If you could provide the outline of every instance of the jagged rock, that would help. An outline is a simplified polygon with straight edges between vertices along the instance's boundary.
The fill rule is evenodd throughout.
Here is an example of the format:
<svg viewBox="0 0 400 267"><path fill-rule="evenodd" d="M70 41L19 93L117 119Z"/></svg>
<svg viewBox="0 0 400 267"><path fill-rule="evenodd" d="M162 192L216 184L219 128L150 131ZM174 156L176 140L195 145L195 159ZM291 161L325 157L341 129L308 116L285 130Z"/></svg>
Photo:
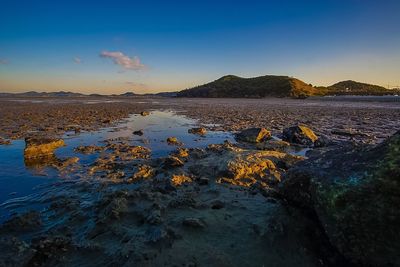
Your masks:
<svg viewBox="0 0 400 267"><path fill-rule="evenodd" d="M193 181L192 178L191 178L187 176L182 174L183 175L174 175L176 174L172 175L171 181L173 185L178 186L179 186L185 183L191 183Z"/></svg>
<svg viewBox="0 0 400 267"><path fill-rule="evenodd" d="M150 113L147 111L143 111L139 114L142 116L148 116Z"/></svg>
<svg viewBox="0 0 400 267"><path fill-rule="evenodd" d="M248 128L250 129L246 129L236 134L236 139L239 141L254 143L256 143L264 141L270 138L271 138L271 132L264 128Z"/></svg>
<svg viewBox="0 0 400 267"><path fill-rule="evenodd" d="M53 154L55 149L65 145L64 141L62 139L46 138L25 138L25 142L24 157L27 158L37 158L42 157Z"/></svg>
<svg viewBox="0 0 400 267"><path fill-rule="evenodd" d="M289 171L279 190L288 202L304 209L317 218L327 234L331 243L349 260L355 264L365 266L400 266L400 210L397 206L400 202L400 131L383 143L375 147L368 146L355 148L351 145L335 150L327 152L318 157L313 157Z"/></svg>
<svg viewBox="0 0 400 267"><path fill-rule="evenodd" d="M283 131L283 136L282 140L291 143L309 146L313 146L314 144L318 139L318 138L312 130L306 126L302 125L298 125L287 128L286 127Z"/></svg>
<svg viewBox="0 0 400 267"><path fill-rule="evenodd" d="M205 135L207 132L207 130L206 129L202 127L197 127L199 128L192 128L188 130L188 133L193 134L201 135Z"/></svg>

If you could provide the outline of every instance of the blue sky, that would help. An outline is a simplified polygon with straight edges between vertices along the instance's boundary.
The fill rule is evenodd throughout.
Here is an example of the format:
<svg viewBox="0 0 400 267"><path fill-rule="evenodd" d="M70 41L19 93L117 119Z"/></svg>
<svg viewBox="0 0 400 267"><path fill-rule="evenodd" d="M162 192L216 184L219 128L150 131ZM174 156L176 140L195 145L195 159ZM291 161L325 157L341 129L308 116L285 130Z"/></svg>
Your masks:
<svg viewBox="0 0 400 267"><path fill-rule="evenodd" d="M223 75L232 74L248 77L270 74L289 75L317 85L328 85L341 80L351 79L388 86L400 85L400 1L339 0L333 1L176 1L68 1L10 1L0 0L0 90L13 92L32 90L46 91L63 90L91 93L150 92L178 90L214 80Z"/></svg>

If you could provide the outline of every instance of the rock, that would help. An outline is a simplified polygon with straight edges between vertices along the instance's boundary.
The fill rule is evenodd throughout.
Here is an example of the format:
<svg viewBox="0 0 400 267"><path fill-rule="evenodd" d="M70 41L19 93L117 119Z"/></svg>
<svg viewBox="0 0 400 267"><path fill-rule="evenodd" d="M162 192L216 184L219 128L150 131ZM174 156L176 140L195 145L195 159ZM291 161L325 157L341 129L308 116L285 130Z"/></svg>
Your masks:
<svg viewBox="0 0 400 267"><path fill-rule="evenodd" d="M330 241L338 250L345 257L354 264L364 266L400 266L400 211L399 207L400 199L400 131L383 143L375 147L369 146L355 148L351 145L325 153L319 157L311 158L289 171L284 181L279 187L279 191L288 202L305 210L316 218L324 229Z"/></svg>
<svg viewBox="0 0 400 267"><path fill-rule="evenodd" d="M184 162L180 159L178 157L172 156L170 156L164 160L164 164L163 167L168 169L169 168L174 168L184 166Z"/></svg>
<svg viewBox="0 0 400 267"><path fill-rule="evenodd" d="M273 139L269 140L259 143L256 144L257 149L263 150L267 150L278 151L286 152L290 146L290 143L289 143L285 141L277 140L271 140Z"/></svg>
<svg viewBox="0 0 400 267"><path fill-rule="evenodd" d="M271 138L271 132L264 128L250 128L242 131L236 134L236 139L239 141L247 142L252 143L258 143L266 140Z"/></svg>
<svg viewBox="0 0 400 267"><path fill-rule="evenodd" d="M167 139L167 143L170 145L181 145L182 143L178 141L179 140L175 137L168 137Z"/></svg>
<svg viewBox="0 0 400 267"><path fill-rule="evenodd" d="M136 181L142 179L146 179L150 178L154 176L155 172L153 168L147 165L142 165L138 167L138 171L135 173L133 175L131 180L134 181Z"/></svg>
<svg viewBox="0 0 400 267"><path fill-rule="evenodd" d="M172 184L176 186L180 186L185 183L191 183L193 181L192 178L189 177L185 175L177 175L173 174L171 180Z"/></svg>
<svg viewBox="0 0 400 267"><path fill-rule="evenodd" d="M179 148L171 155L181 158L185 158L189 157L189 150L185 148Z"/></svg>
<svg viewBox="0 0 400 267"><path fill-rule="evenodd" d="M139 114L142 116L148 116L150 113L147 111L143 111Z"/></svg>
<svg viewBox="0 0 400 267"><path fill-rule="evenodd" d="M200 219L196 218L185 218L182 222L183 225L188 227L197 228L204 228L205 226L205 225Z"/></svg>
<svg viewBox="0 0 400 267"><path fill-rule="evenodd" d="M134 135L143 136L144 133L143 130L138 130L133 132Z"/></svg>
<svg viewBox="0 0 400 267"><path fill-rule="evenodd" d="M188 133L193 134L201 135L205 135L207 132L207 130L206 129L202 127L197 127L199 128L192 128L188 130Z"/></svg>
<svg viewBox="0 0 400 267"><path fill-rule="evenodd" d="M92 154L98 152L103 151L105 148L101 146L91 145L87 146L79 146L74 149L75 152L78 152L84 154Z"/></svg>
<svg viewBox="0 0 400 267"><path fill-rule="evenodd" d="M282 140L291 143L309 146L313 146L314 144L318 139L318 138L313 131L309 128L303 125L298 125L287 128L286 127L283 131L283 136Z"/></svg>
<svg viewBox="0 0 400 267"><path fill-rule="evenodd" d="M65 145L64 141L62 139L46 138L25 138L25 144L24 157L27 158L37 158L46 156L54 154L54 150L60 147Z"/></svg>

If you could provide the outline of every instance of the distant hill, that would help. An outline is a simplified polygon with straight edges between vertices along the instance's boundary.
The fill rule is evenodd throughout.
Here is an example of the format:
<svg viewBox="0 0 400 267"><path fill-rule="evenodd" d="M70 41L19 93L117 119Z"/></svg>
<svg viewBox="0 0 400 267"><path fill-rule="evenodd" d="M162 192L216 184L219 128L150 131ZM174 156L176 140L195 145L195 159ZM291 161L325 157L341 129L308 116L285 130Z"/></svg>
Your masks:
<svg viewBox="0 0 400 267"><path fill-rule="evenodd" d="M120 96L129 97L137 96L138 95L132 92L127 92L122 94L118 95Z"/></svg>
<svg viewBox="0 0 400 267"><path fill-rule="evenodd" d="M397 92L397 90L393 90L387 89L381 86L364 83L349 80L345 81L342 81L334 84L328 87L327 86L327 90L326 94L333 95L382 95L393 94Z"/></svg>
<svg viewBox="0 0 400 267"><path fill-rule="evenodd" d="M55 92L42 92L30 91L29 92L10 94L12 93L6 93L2 96L10 96L29 97L79 97L84 96L83 94L79 93L67 92L63 91Z"/></svg>
<svg viewBox="0 0 400 267"><path fill-rule="evenodd" d="M261 98L270 96L275 97L287 97L302 98L314 95L319 95L319 90L308 84L298 79L286 76L278 76L270 75L251 78L243 78L232 75L226 75L215 81L199 86L181 91L177 93L177 97L223 97L246 98Z"/></svg>

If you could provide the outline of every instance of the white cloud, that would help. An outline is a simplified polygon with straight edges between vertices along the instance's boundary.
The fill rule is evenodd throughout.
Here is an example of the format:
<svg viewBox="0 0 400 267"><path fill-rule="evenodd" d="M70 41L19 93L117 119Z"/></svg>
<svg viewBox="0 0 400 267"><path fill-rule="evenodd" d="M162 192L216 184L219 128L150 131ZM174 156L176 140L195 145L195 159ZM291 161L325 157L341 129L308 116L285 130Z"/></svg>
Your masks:
<svg viewBox="0 0 400 267"><path fill-rule="evenodd" d="M76 64L78 64L82 63L82 61L80 57L74 57L73 60Z"/></svg>
<svg viewBox="0 0 400 267"><path fill-rule="evenodd" d="M10 63L5 59L0 59L0 65L4 65Z"/></svg>
<svg viewBox="0 0 400 267"><path fill-rule="evenodd" d="M146 66L140 62L140 59L136 56L132 58L123 54L122 52L118 51L102 51L100 54L101 57L107 58L111 58L115 64L122 66L124 69L135 70L142 70L146 68Z"/></svg>

